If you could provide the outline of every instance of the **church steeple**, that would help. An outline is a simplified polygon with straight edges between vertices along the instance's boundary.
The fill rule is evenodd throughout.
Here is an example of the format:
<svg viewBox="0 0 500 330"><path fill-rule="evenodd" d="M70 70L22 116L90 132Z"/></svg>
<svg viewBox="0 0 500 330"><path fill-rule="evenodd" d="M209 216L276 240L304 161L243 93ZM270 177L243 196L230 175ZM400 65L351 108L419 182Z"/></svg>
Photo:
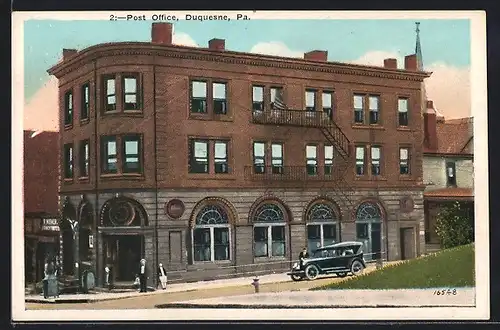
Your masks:
<svg viewBox="0 0 500 330"><path fill-rule="evenodd" d="M416 26L416 46L415 51L417 62L417 67L418 71L423 71L423 60L421 48L420 39L420 34L419 36L420 30L419 28L420 22L415 22Z"/></svg>

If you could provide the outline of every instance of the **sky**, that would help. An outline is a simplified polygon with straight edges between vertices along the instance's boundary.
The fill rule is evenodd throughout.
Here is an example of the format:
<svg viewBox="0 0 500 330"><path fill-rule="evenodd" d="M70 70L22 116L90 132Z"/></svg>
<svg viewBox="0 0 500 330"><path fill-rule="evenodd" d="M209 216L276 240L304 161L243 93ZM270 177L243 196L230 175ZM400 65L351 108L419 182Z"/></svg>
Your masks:
<svg viewBox="0 0 500 330"><path fill-rule="evenodd" d="M226 39L226 50L268 54L289 57L303 57L303 53L315 49L328 50L328 61L383 66L383 59L391 57L397 58L400 68L404 63L404 56L415 52L415 20L393 19L373 20L361 19L329 20L253 20L243 21L194 22L181 20L174 22L174 43L180 45L206 47L210 38ZM24 128L32 130L58 130L58 120L57 79L48 75L46 70L60 60L63 48L74 48L80 50L99 43L125 41L150 41L152 21L134 22L99 20L66 21L62 20L29 20L24 23L24 73L25 89ZM424 70L434 72L426 82L426 90L429 98L433 100L437 110L447 118L456 118L470 116L470 21L466 19L455 20L447 19L420 19L420 36L423 56Z"/></svg>

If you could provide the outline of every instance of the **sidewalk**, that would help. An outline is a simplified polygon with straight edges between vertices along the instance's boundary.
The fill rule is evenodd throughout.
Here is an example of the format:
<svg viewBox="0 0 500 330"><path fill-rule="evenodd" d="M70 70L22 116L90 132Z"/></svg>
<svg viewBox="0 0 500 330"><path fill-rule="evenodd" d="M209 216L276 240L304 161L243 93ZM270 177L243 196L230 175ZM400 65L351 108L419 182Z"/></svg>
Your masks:
<svg viewBox="0 0 500 330"><path fill-rule="evenodd" d="M225 287L250 285L253 281L254 277L244 277L240 278L224 279L209 281L204 281L189 283L179 283L167 285L167 290L159 290L141 293L135 291L129 292L100 292L85 294L68 294L60 295L59 298L52 298L44 299L43 294L35 295L25 295L25 302L30 303L90 303L100 301L122 299L139 296L143 296L161 294L172 292L184 292L218 288ZM260 284L271 283L278 283L291 281L290 277L283 273L277 274L263 275L259 277Z"/></svg>

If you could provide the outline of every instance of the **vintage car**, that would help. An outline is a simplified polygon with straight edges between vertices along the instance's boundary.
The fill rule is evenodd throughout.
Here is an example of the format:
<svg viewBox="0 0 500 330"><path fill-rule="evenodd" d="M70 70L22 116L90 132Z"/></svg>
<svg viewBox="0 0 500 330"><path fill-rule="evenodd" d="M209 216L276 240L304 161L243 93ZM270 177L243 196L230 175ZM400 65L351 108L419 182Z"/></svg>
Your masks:
<svg viewBox="0 0 500 330"><path fill-rule="evenodd" d="M299 281L305 279L312 280L316 279L319 275L330 274L335 274L340 277L344 277L351 273L356 276L361 274L366 266L362 251L363 243L354 241L352 242L343 242L321 247L314 251L311 257L302 260L302 266L300 261L294 264L291 271L287 273L295 281Z"/></svg>

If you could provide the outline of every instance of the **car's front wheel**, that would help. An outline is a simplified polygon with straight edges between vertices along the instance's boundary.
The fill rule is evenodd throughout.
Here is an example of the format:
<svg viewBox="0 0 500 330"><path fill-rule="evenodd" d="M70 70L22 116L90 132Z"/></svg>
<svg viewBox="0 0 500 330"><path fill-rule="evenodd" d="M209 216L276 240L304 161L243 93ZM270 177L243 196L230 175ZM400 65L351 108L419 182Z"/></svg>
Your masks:
<svg viewBox="0 0 500 330"><path fill-rule="evenodd" d="M352 264L351 265L351 271L355 277L362 274L364 269L363 264L358 260L354 260Z"/></svg>
<svg viewBox="0 0 500 330"><path fill-rule="evenodd" d="M313 280L317 278L319 274L319 270L317 266L313 264L309 265L308 265L305 270L305 274L308 280Z"/></svg>
<svg viewBox="0 0 500 330"><path fill-rule="evenodd" d="M291 275L291 279L294 281L301 281L303 277L300 275Z"/></svg>

